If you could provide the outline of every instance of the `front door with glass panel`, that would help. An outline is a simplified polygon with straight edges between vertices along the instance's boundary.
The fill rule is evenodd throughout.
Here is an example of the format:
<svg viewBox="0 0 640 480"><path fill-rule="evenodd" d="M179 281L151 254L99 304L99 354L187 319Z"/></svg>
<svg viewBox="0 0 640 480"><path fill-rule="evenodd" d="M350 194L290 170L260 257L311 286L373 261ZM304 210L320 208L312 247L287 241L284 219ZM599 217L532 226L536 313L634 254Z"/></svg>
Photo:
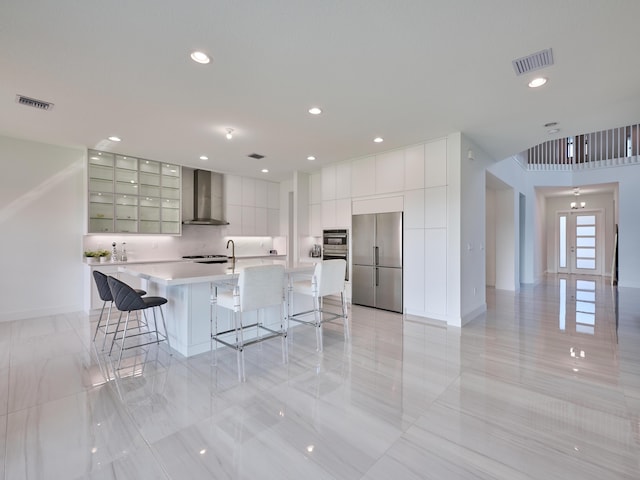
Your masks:
<svg viewBox="0 0 640 480"><path fill-rule="evenodd" d="M557 238L558 250L557 254L558 266L558 273L568 273L602 275L602 249L601 219L602 213L598 211L585 211L575 212L558 212L557 230L558 234Z"/></svg>

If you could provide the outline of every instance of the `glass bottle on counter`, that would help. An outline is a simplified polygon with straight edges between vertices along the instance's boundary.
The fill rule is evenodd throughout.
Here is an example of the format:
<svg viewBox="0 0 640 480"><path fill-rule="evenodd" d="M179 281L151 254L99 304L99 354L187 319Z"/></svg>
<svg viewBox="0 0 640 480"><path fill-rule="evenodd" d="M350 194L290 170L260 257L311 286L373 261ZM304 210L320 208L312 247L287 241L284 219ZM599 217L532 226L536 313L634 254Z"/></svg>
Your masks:
<svg viewBox="0 0 640 480"><path fill-rule="evenodd" d="M125 242L122 243L121 256L121 260L122 262L126 262L127 261L126 244Z"/></svg>
<svg viewBox="0 0 640 480"><path fill-rule="evenodd" d="M118 259L117 249L116 246L116 242L113 242L112 244L111 259L110 257L111 262L116 262Z"/></svg>

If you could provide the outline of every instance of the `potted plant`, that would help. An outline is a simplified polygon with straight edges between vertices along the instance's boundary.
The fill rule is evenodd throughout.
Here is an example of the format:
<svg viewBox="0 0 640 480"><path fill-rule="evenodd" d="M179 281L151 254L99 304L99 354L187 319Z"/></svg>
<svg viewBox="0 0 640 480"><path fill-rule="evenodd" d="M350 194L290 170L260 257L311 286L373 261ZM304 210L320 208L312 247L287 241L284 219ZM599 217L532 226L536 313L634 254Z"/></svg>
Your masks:
<svg viewBox="0 0 640 480"><path fill-rule="evenodd" d="M99 261L104 264L109 254L108 250L96 250L94 251L84 251L84 255L87 259L87 263L96 263Z"/></svg>

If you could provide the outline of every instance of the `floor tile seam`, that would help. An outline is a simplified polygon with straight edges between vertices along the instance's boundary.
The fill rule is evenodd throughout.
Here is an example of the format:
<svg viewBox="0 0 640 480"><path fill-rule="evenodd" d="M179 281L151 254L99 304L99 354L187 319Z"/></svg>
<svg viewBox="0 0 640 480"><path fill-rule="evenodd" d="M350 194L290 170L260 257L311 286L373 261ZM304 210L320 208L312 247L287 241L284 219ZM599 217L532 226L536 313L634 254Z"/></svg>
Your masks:
<svg viewBox="0 0 640 480"><path fill-rule="evenodd" d="M449 464L453 463L456 467L472 475L467 478L478 478L478 462L472 463L467 463L469 453L475 456L489 461L501 465L503 469L508 469L511 474L516 472L522 475L514 478L510 475L510 479L518 479L525 480L531 478L528 472L524 472L505 463L498 458L492 457L477 450L464 446L457 442L455 442L444 436L430 430L426 430L416 424L416 428L421 429L437 439L439 445L450 445L456 448L449 450L449 457L444 454L448 451L444 448L442 452L430 450L429 453L437 458L444 464ZM420 450L424 450L423 446L416 443L405 435L397 441L403 441ZM483 473L492 478L502 478L500 477L494 477L494 469L486 468ZM401 463L401 459L397 457L391 452L389 457ZM463 453L455 453L462 449Z"/></svg>
<svg viewBox="0 0 640 480"><path fill-rule="evenodd" d="M592 403L588 404L583 402L578 403L565 396L554 394L555 391L551 389L541 390L538 388L532 388L526 385L520 383L516 383L510 380L499 377L488 375L482 372L470 372L474 374L477 374L478 378L484 379L488 378L494 380L499 383L503 383L509 386L524 390L524 391L547 398L554 401L568 403L572 405L582 407L590 411L613 416L620 418L626 418L626 415L613 412L602 408L598 408L598 405ZM624 391L620 390L616 393L618 393L621 398L625 397ZM626 410L626 402L624 407ZM562 378L557 379L562 381Z"/></svg>
<svg viewBox="0 0 640 480"><path fill-rule="evenodd" d="M440 407L489 425L501 431L515 433L524 438L535 438L536 434L544 438L534 441L539 442L545 447L560 437L566 438L567 441L573 441L584 437L580 434L585 432L580 432L576 425L576 433L569 433L564 429L560 428L553 430L541 429L534 425L523 425L522 421L504 420L506 417L499 418L485 415L481 412L465 409L442 402L438 402L438 406ZM603 443L590 440L590 445L594 447L599 447ZM622 424L627 423L630 419L617 416ZM573 425L573 421L564 421L565 426ZM589 432L589 438L593 437L593 432ZM424 429L421 425L415 425L419 428ZM635 449L640 449L637 445ZM633 429L630 427L630 433ZM555 422L554 425L559 425Z"/></svg>
<svg viewBox="0 0 640 480"><path fill-rule="evenodd" d="M571 459L574 459L568 455L572 453L570 449L564 452L550 446L558 442L558 432L553 432L536 429L529 429L529 434L523 429L521 424L517 423L510 426L504 425L493 421L489 421L484 417L467 412L458 412L475 420L484 423L489 423L492 427L492 431L501 432L505 434L500 437L504 443L511 437L515 437L521 439L521 445L517 448L523 448L528 446L532 442L536 444L542 451L546 450L550 453L560 454ZM433 435L448 443L471 451L478 455L488 458L492 458L476 449L472 449L453 441L442 435L425 428L420 425L416 425L416 427ZM582 460L589 463L594 467L609 471L612 469L604 467L594 459L589 458L588 460ZM520 471L519 469L503 463L497 459L493 459L504 465L508 468ZM590 447L597 448L602 444L592 442ZM637 457L630 452L626 457L632 459ZM577 440L575 438L566 438L567 441ZM494 433L490 436L496 436ZM637 447L632 450L638 450ZM482 429L486 432L486 428ZM538 434L537 438L534 434ZM521 472L525 474L528 472Z"/></svg>
<svg viewBox="0 0 640 480"><path fill-rule="evenodd" d="M625 385L620 383L619 378L616 383L607 383L584 378L578 379L556 374L552 372L545 372L545 384L549 384L553 381L565 383L568 380L574 380L577 386L581 386L590 390L596 389L602 389L610 392L613 390L620 394ZM480 367L476 367L475 364L463 366L464 371L460 373L477 375L479 377L487 378L506 383L510 385L525 387L529 389L526 384L509 377L487 372ZM532 373L539 372L539 368L532 368L525 370ZM601 376L608 379L605 372L598 376ZM535 378L530 378L526 380L532 380ZM637 375L640 377L640 373Z"/></svg>
<svg viewBox="0 0 640 480"><path fill-rule="evenodd" d="M94 388L93 386L85 388L75 392L60 396L56 396L53 398L49 398L43 402L37 402L33 405L29 405L13 410L10 409L12 388L11 387L11 371L8 382L7 397L7 415L11 415L30 408L41 407L41 406L51 402L60 400L65 398L74 396L80 393L86 392ZM52 358L45 358L45 367L47 365ZM61 356L73 356L78 354L65 354ZM39 386L43 378L40 379L37 385ZM37 387L36 392L38 392L41 390Z"/></svg>

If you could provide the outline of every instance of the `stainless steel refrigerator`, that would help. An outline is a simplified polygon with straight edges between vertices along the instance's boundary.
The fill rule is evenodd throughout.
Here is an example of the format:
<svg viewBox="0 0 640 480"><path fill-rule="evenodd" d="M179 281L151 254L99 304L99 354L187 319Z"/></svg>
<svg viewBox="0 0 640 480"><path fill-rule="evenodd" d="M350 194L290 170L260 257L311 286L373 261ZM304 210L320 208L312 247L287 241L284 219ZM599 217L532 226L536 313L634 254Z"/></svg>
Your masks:
<svg viewBox="0 0 640 480"><path fill-rule="evenodd" d="M352 303L402 313L403 305L403 287L402 283L403 275L403 221L402 212L356 215L352 216Z"/></svg>

